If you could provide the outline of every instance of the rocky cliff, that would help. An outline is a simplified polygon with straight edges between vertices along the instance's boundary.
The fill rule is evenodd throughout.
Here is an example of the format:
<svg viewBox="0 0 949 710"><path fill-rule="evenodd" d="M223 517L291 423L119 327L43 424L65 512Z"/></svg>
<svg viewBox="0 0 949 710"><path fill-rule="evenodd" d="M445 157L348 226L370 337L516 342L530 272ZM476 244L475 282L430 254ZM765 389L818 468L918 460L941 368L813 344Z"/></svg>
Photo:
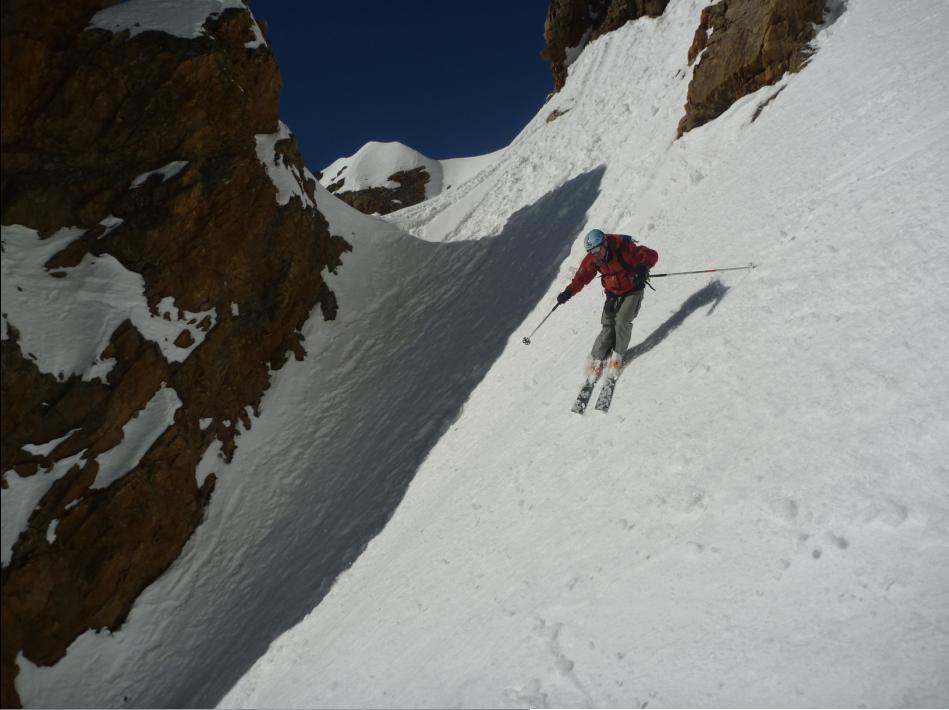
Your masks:
<svg viewBox="0 0 949 710"><path fill-rule="evenodd" d="M2 705L17 706L16 659L20 653L35 664L55 664L76 637L89 629L119 628L137 596L174 561L200 521L216 483L209 445L225 459L232 454L268 386L271 374L292 355L305 356L299 329L318 304L325 319L335 316L335 300L320 274L336 268L347 243L329 234L327 222L315 208L315 179L305 170L293 136L278 121L279 68L250 13L236 0L194 3L209 10L190 33L128 21L142 5L134 0L103 11L109 0L34 3L5 0L2 6L2 208L4 267L2 366L2 458L4 519L26 489L36 497L25 525L13 532L2 570Z"/></svg>
<svg viewBox="0 0 949 710"><path fill-rule="evenodd" d="M798 72L808 57L808 44L813 38L815 24L820 23L824 15L825 0L722 0L704 9L688 57L690 65L699 57L689 87L685 113L678 126L679 135L720 115L738 99L778 80L787 72Z"/></svg>
<svg viewBox="0 0 949 710"><path fill-rule="evenodd" d="M662 14L670 0L550 0L544 30L546 46L541 56L550 63L555 92L561 90L566 80L569 63L580 53L587 42L620 27L627 22L645 16L656 17Z"/></svg>
<svg viewBox="0 0 949 710"><path fill-rule="evenodd" d="M825 0L722 0L704 9L692 45L686 52L690 66L695 63L684 114L677 127L678 136L719 116L741 97L776 82L787 72L798 72L806 62L816 26L824 19L826 8ZM645 16L656 17L662 14L669 0L550 0L545 25L545 48L541 54L551 65L555 93L563 87L570 63L579 55L588 42L620 27L627 22ZM554 112L548 120L554 120L559 114Z"/></svg>

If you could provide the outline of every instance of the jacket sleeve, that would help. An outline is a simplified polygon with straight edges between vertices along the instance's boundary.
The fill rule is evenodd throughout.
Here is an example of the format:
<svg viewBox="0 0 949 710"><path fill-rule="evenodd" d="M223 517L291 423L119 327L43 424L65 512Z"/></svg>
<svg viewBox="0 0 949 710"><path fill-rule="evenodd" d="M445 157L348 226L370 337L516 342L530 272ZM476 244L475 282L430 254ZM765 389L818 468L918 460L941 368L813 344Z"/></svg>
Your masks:
<svg viewBox="0 0 949 710"><path fill-rule="evenodd" d="M578 293L588 284L593 280L597 273L595 265L595 260L589 256L585 256L573 279L567 287L567 289L573 296Z"/></svg>
<svg viewBox="0 0 949 710"><path fill-rule="evenodd" d="M626 261L633 266L644 265L651 270L658 261L658 253L655 251L643 245L634 243L630 244L626 252Z"/></svg>

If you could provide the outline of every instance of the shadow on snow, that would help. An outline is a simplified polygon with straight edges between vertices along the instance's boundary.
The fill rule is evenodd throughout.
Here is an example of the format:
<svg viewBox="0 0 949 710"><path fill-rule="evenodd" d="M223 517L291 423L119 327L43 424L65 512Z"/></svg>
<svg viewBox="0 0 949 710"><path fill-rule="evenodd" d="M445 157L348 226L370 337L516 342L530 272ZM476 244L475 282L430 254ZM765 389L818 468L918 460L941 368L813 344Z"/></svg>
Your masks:
<svg viewBox="0 0 949 710"><path fill-rule="evenodd" d="M721 281L716 279L689 297L676 312L660 325L644 340L626 351L624 362L627 366L637 358L649 352L686 321L690 315L704 306L712 304L706 315L711 315L717 307L729 289Z"/></svg>
<svg viewBox="0 0 949 710"><path fill-rule="evenodd" d="M323 372L306 389L315 393L309 432L311 469L298 472L271 528L246 556L214 619L209 621L207 653L192 660L173 697L160 699L166 706L215 705L280 634L299 623L324 598L338 575L349 567L391 518L419 466L461 411L463 404L503 351L509 339L548 290L597 197L605 168L600 167L577 177L512 215L499 235L474 241L433 243L398 234L380 257L392 286L386 297L369 308L317 358L347 362L343 373Z"/></svg>

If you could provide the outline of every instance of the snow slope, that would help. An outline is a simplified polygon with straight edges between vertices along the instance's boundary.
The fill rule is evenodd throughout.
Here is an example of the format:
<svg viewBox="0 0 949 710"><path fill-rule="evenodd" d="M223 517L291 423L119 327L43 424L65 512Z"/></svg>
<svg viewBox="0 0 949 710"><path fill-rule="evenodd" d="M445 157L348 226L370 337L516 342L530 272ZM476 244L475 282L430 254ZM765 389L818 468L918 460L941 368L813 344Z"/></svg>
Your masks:
<svg viewBox="0 0 949 710"><path fill-rule="evenodd" d="M945 705L949 699L949 467L949 339L943 307L948 295L949 87L944 43L949 11L943 3L919 0L894 8L881 0L853 0L839 20L820 34L818 54L803 72L741 101L722 118L674 143L671 139L687 82L681 75L685 48L703 2L673 2L663 19L636 23L591 44L572 68L569 83L553 102L572 111L551 125L536 117L460 207L457 193L397 213L396 221L430 237L469 238L498 229L513 208L534 201L572 175L607 165L587 223L632 232L660 251L662 270L760 262L758 271L717 280L663 279L647 298L611 414L579 418L568 410L595 329L600 297L592 287L554 316L527 349L518 337L541 319L580 258L579 245L466 404L462 415L423 462L393 520L304 622L280 638L221 704L258 707L774 706ZM781 95L752 122L756 108L783 87Z"/></svg>
<svg viewBox="0 0 949 710"><path fill-rule="evenodd" d="M397 188L399 184L388 179L392 174L424 167L431 177L425 188L426 200L466 181L498 160L504 150L480 156L450 159L441 161L430 158L399 142L379 142L371 141L358 150L353 156L339 158L321 171L321 184L325 187L344 181L338 191L358 191L374 187Z"/></svg>
<svg viewBox="0 0 949 710"><path fill-rule="evenodd" d="M508 338L542 298L595 200L603 169L595 169L569 179L549 195L508 215L505 228L491 239L439 244L417 239L379 219L358 213L318 186L316 199L332 230L355 245L338 277L328 276L340 306L337 321L323 322L318 310L303 330L310 357L277 370L250 430L241 434L233 461L224 465L213 445L198 468L198 481L213 471L219 476L206 518L174 565L138 598L123 628L116 632L88 632L75 640L64 659L51 668L37 667L20 655L17 688L26 706L125 707L213 706L267 648L271 641L298 622L321 600L338 574L348 567L389 519L416 470L504 348ZM273 175L278 198L283 199L293 178ZM523 263L535 264L531 274L523 274Z"/></svg>
<svg viewBox="0 0 949 710"><path fill-rule="evenodd" d="M685 56L705 0L673 0L663 18L638 21L591 43L571 66L568 84L491 164L431 199L382 219L361 215L319 189L319 208L355 248L330 282L340 301L340 318L325 324L316 313L305 329L309 358L282 367L230 465L208 454L198 474L219 474L208 514L178 562L140 597L121 631L83 634L53 668L35 668L22 658L17 687L27 706L419 707L449 706L945 705L949 700L945 661L949 654L949 379L946 319L949 206L949 86L944 46L949 10L938 0L908 0L897 13L884 0L852 0L839 20L819 35L819 51L804 71L739 102L720 119L674 141L688 80ZM594 284L555 313L526 348L520 341L547 313L582 256L577 236L592 225L634 234L661 253L660 271L760 263L754 272L658 280L647 295L610 415L569 413L603 298ZM555 107L568 112L548 125L544 119Z"/></svg>

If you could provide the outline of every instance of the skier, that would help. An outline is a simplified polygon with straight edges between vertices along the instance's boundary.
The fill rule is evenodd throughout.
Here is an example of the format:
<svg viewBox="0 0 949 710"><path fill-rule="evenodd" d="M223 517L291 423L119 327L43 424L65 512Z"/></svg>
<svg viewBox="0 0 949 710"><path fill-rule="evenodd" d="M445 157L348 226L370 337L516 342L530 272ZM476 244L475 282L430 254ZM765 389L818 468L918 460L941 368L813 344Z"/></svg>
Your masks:
<svg viewBox="0 0 949 710"><path fill-rule="evenodd" d="M611 379L618 377L631 336L632 324L639 312L650 270L659 261L657 252L637 243L631 236L619 234L606 234L598 228L586 233L584 244L587 253L570 284L557 297L558 304L564 304L599 273L606 296L601 319L602 329L594 343L588 365L587 377L592 381L597 380L605 365Z"/></svg>

